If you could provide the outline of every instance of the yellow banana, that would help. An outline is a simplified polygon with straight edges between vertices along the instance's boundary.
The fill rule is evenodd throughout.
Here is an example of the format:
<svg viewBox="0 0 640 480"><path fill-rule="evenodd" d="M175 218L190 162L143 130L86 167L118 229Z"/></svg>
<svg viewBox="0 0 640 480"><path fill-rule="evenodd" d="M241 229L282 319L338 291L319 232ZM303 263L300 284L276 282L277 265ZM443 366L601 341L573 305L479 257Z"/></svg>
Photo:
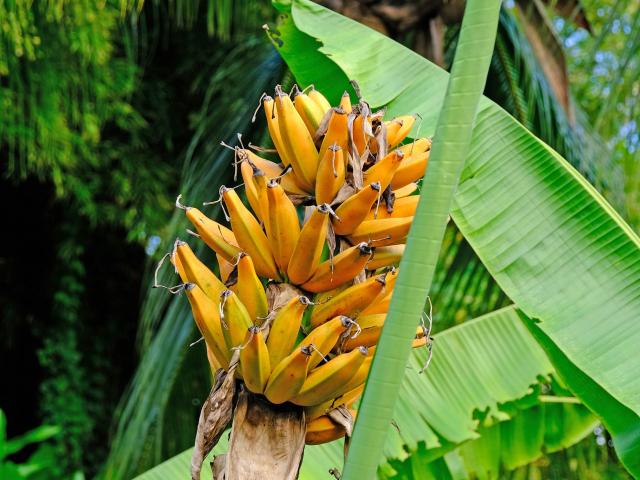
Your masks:
<svg viewBox="0 0 640 480"><path fill-rule="evenodd" d="M367 378L370 369L372 364L373 356L367 356L362 363L358 369L355 375L345 384L338 389L335 397L339 397L363 385ZM341 404L336 404L337 407Z"/></svg>
<svg viewBox="0 0 640 480"><path fill-rule="evenodd" d="M309 98L316 103L320 109L323 115L327 113L331 107L331 106L327 99L318 91L313 88L308 93Z"/></svg>
<svg viewBox="0 0 640 480"><path fill-rule="evenodd" d="M414 195L397 199L394 203L392 212L388 212L385 206L381 204L376 211L375 204L368 213L365 219L369 220L387 218L391 218L410 217L414 215L419 201L420 195Z"/></svg>
<svg viewBox="0 0 640 480"><path fill-rule="evenodd" d="M302 285L302 289L315 293L330 290L347 282L352 281L355 276L364 269L372 254L372 250L367 243L361 243L343 251L331 260L327 260L321 264L310 279Z"/></svg>
<svg viewBox="0 0 640 480"><path fill-rule="evenodd" d="M262 214L256 216L262 221L262 222L268 237L269 227L270 226L268 221L269 215L269 206L267 192L267 185L269 181L268 177L264 175L262 171L258 170L253 177L254 185L255 183L258 206Z"/></svg>
<svg viewBox="0 0 640 480"><path fill-rule="evenodd" d="M390 122L387 122L387 143L390 148L400 143L410 132L415 122L415 117L412 115L404 115L406 116L397 117Z"/></svg>
<svg viewBox="0 0 640 480"><path fill-rule="evenodd" d="M352 112L352 105L350 99L349 92L345 91L342 96L340 102L340 108L341 108L348 114Z"/></svg>
<svg viewBox="0 0 640 480"><path fill-rule="evenodd" d="M321 145L318 156L318 162L320 162L324 157L327 150L333 145L338 145L344 153L348 152L348 134L347 115L342 108L337 108L332 110L327 130Z"/></svg>
<svg viewBox="0 0 640 480"><path fill-rule="evenodd" d="M177 240L175 250L188 281L197 284L204 293L210 298L215 301L219 299L221 292L226 289L223 283L208 269L206 265L199 260L187 243Z"/></svg>
<svg viewBox="0 0 640 480"><path fill-rule="evenodd" d="M280 182L283 188L289 193L299 195L308 195L308 193L301 187L292 170L290 170L283 175L283 169L277 164L269 160L263 159L251 151L246 149L238 149L237 152L238 157L243 163L248 163L252 164L264 173L264 174L269 180L280 176ZM243 180L246 181L243 174Z"/></svg>
<svg viewBox="0 0 640 480"><path fill-rule="evenodd" d="M267 344L271 365L275 366L284 358L290 354L296 342L299 333L303 315L305 310L310 303L309 299L304 296L298 296L293 298L277 312L272 322L269 335L267 339ZM310 343L302 343L307 346Z"/></svg>
<svg viewBox="0 0 640 480"><path fill-rule="evenodd" d="M321 416L326 414L332 407L333 399L332 399L325 402L315 405L309 407L305 407L304 412L305 410L305 417L307 424L313 420Z"/></svg>
<svg viewBox="0 0 640 480"><path fill-rule="evenodd" d="M289 279L293 284L301 284L308 280L315 272L319 265L327 233L328 225L328 215L331 210L328 205L323 204L316 207L303 227L301 231L296 245L290 260L287 271Z"/></svg>
<svg viewBox="0 0 640 480"><path fill-rule="evenodd" d="M276 86L276 109L278 117L280 132L289 159L296 175L303 183L305 190L313 191L315 177L317 170L318 153L311 135L307 129L302 119L296 110L289 96L282 92L280 88Z"/></svg>
<svg viewBox="0 0 640 480"><path fill-rule="evenodd" d="M215 378L216 372L223 367L218 360L215 355L211 348L207 345L206 347L207 357L208 363L209 363L212 376L213 377Z"/></svg>
<svg viewBox="0 0 640 480"><path fill-rule="evenodd" d="M224 290L220 297L220 312L221 310L220 320L223 325L223 333L227 350L230 351L235 348L241 347L245 339L247 330L253 325L249 313L236 294L230 290Z"/></svg>
<svg viewBox="0 0 640 480"><path fill-rule="evenodd" d="M279 280L280 278L269 244L268 240L254 216L248 210L242 203L237 194L234 190L223 187L221 189L222 197L228 210L232 227L240 247L250 255L254 263L256 270L260 276Z"/></svg>
<svg viewBox="0 0 640 480"><path fill-rule="evenodd" d="M339 315L345 315L349 317L354 318L374 300L385 287L385 274L374 277L372 277L361 283L353 285L322 305L316 305L313 310L311 315L310 322L313 329L324 323L329 319Z"/></svg>
<svg viewBox="0 0 640 480"><path fill-rule="evenodd" d="M335 422L327 415L323 415L316 418L307 424L307 429L305 437L305 443L308 445L317 445L337 440L347 435L345 427Z"/></svg>
<svg viewBox="0 0 640 480"><path fill-rule="evenodd" d="M315 134L324 116L324 112L319 105L315 102L306 94L300 91L297 91L294 97L294 105L300 116L303 120L311 136Z"/></svg>
<svg viewBox="0 0 640 480"><path fill-rule="evenodd" d="M263 106L265 113L268 128L270 136L281 160L284 165L287 166L291 164L290 155L282 138L280 128L280 121L276 105L272 97L266 95L263 100Z"/></svg>
<svg viewBox="0 0 640 480"><path fill-rule="evenodd" d="M270 375L270 361L266 343L260 327L254 325L249 328L243 347L240 352L240 369L244 383L251 392L259 394L263 393Z"/></svg>
<svg viewBox="0 0 640 480"><path fill-rule="evenodd" d="M413 221L413 217L404 217L400 218L392 218L372 220L367 220L361 223L352 233L349 237L350 243L371 242L376 246L385 246L402 243L406 237Z"/></svg>
<svg viewBox="0 0 640 480"><path fill-rule="evenodd" d="M403 145L398 147L403 153L406 157L407 156L418 153L422 153L428 151L431 146L431 141L426 138L419 138L410 143Z"/></svg>
<svg viewBox="0 0 640 480"><path fill-rule="evenodd" d="M199 330L205 341L220 365L227 369L231 357L231 353L227 348L224 334L219 315L219 303L209 298L195 283L187 283L185 286L185 291L191 305L193 316Z"/></svg>
<svg viewBox="0 0 640 480"><path fill-rule="evenodd" d="M234 268L234 265L218 254L216 252L216 256L218 263L220 275L221 282L226 282Z"/></svg>
<svg viewBox="0 0 640 480"><path fill-rule="evenodd" d="M376 314L386 314L388 310L391 301L392 291L386 293L386 289L384 293L383 291L384 296L379 296L372 301L365 309L361 311L360 316L366 316Z"/></svg>
<svg viewBox="0 0 640 480"><path fill-rule="evenodd" d="M265 389L264 394L271 403L280 404L289 400L299 392L303 385L307 375L307 366L312 350L312 346L307 345L298 348L278 363L272 371Z"/></svg>
<svg viewBox="0 0 640 480"><path fill-rule="evenodd" d="M375 182L379 182L381 191L384 192L390 183L404 156L404 154L399 150L395 150L369 168L368 170L364 171L364 180L365 184L370 184Z"/></svg>
<svg viewBox="0 0 640 480"><path fill-rule="evenodd" d="M393 190L401 188L411 183L422 179L425 173L430 153L429 151L426 152L412 155L404 158L393 177L390 185Z"/></svg>
<svg viewBox="0 0 640 480"><path fill-rule="evenodd" d="M176 251L174 250L170 256L170 260L176 271L181 279L182 283L189 283L186 272L184 268Z"/></svg>
<svg viewBox="0 0 640 480"><path fill-rule="evenodd" d="M376 182L365 186L364 188L350 197L339 206L336 210L336 218L331 219L336 234L341 235L347 235L352 233L365 219L372 206L380 197L382 192L380 183Z"/></svg>
<svg viewBox="0 0 640 480"><path fill-rule="evenodd" d="M350 381L366 358L367 352L367 348L361 347L347 353L338 355L326 363L310 371L303 385L298 394L291 399L292 403L302 406L311 406L336 397L336 394L344 384Z"/></svg>
<svg viewBox="0 0 640 480"><path fill-rule="evenodd" d="M316 202L320 204L326 203L331 204L344 183L345 179L345 169L344 150L338 145L333 145L324 151L324 155L320 160L318 167L315 189Z"/></svg>
<svg viewBox="0 0 640 480"><path fill-rule="evenodd" d="M337 407L343 405L347 406L349 408L359 399L362 394L364 390L365 384L363 383L357 387L345 393L339 397L334 400L333 406Z"/></svg>
<svg viewBox="0 0 640 480"><path fill-rule="evenodd" d="M262 208L259 202L256 186L253 179L254 173L257 169L257 167L254 168L249 162L242 162L240 166L241 173L243 180L246 196L251 208L258 219L263 220L262 215Z"/></svg>
<svg viewBox="0 0 640 480"><path fill-rule="evenodd" d="M355 329L355 322L347 316L337 316L314 329L309 333L301 343L305 345L313 344L315 347L308 364L308 369L311 370L323 360L333 349L336 345L340 337L350 328Z"/></svg>
<svg viewBox="0 0 640 480"><path fill-rule="evenodd" d="M355 147L357 155L361 156L364 152L366 147L368 147L371 140L371 138L365 131L365 120L368 131L371 129L371 120L369 116L365 118L361 113L354 119L353 128L353 140Z"/></svg>
<svg viewBox="0 0 640 480"><path fill-rule="evenodd" d="M405 246L403 243L398 245L393 245L375 248L371 259L367 264L366 268L370 270L376 270L376 269L393 265L398 265L404 252Z"/></svg>
<svg viewBox="0 0 640 480"><path fill-rule="evenodd" d="M270 224L267 230L270 247L280 271L286 274L290 260L300 235L300 226L297 214L296 208L288 197L283 189L275 180L270 180L267 186L267 194L269 205L269 215L266 221Z"/></svg>
<svg viewBox="0 0 640 480"><path fill-rule="evenodd" d="M247 310L253 323L261 326L269 312L265 290L257 274L251 257L247 255L244 252L240 254L237 265L237 282L235 285L235 290L240 300Z"/></svg>
<svg viewBox="0 0 640 480"><path fill-rule="evenodd" d="M393 190L393 194L395 195L396 200L402 198L406 197L411 195L417 190L418 186L416 183L411 183L397 190Z"/></svg>
<svg viewBox="0 0 640 480"><path fill-rule="evenodd" d="M197 208L187 207L186 211L186 215L193 225L204 242L213 250L218 254L230 262L241 250L238 245L235 235L232 231L220 224L210 219L199 210Z"/></svg>

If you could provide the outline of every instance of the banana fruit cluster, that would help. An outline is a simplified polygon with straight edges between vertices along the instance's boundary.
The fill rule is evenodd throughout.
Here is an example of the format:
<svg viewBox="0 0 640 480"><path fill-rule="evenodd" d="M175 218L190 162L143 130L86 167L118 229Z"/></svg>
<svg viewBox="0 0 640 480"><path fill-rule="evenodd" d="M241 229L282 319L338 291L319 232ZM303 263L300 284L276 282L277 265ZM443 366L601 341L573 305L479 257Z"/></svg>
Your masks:
<svg viewBox="0 0 640 480"><path fill-rule="evenodd" d="M198 259L187 243L177 240L171 258L192 307L193 317L207 345L208 359L213 369L228 369L235 351L240 352L236 374L250 392L264 396L273 404L291 403L304 407L308 424L307 444L323 443L345 436L345 427L333 421L327 412L342 406L350 410L362 394L374 352L386 315L406 239L419 198L417 182L425 175L431 142L424 137L402 144L414 125L414 116L403 116L384 122L381 112L373 112L363 100L354 105L346 92L337 107L332 107L324 96L313 87L307 94L296 89L293 98L276 86L274 97L263 96L262 102L268 128L278 158L266 159L246 148L235 148L248 206L242 201L237 188L221 187L220 196L230 227L210 219L195 207L182 207L199 236L216 254L220 277ZM278 298L269 298L272 285L290 285ZM417 327L414 347L426 344L421 328Z"/></svg>

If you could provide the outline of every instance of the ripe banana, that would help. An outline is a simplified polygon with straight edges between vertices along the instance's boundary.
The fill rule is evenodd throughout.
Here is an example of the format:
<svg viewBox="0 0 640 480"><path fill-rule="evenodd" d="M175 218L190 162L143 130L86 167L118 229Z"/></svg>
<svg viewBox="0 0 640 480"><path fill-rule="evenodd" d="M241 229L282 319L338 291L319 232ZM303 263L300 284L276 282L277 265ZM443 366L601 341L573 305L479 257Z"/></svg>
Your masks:
<svg viewBox="0 0 640 480"><path fill-rule="evenodd" d="M339 145L333 145L326 149L323 156L319 162L315 189L316 203L321 204L325 203L331 204L345 181L345 161L343 153L345 151Z"/></svg>
<svg viewBox="0 0 640 480"><path fill-rule="evenodd" d="M215 355L209 346L207 344L206 348L207 358L209 364L212 377L215 378L216 372L223 367L215 356Z"/></svg>
<svg viewBox="0 0 640 480"><path fill-rule="evenodd" d="M359 113L354 120L353 127L353 142L356 150L355 155L362 156L369 145L372 137L367 132L371 132L372 124L370 116L366 117ZM366 131L365 128L365 121L366 123Z"/></svg>
<svg viewBox="0 0 640 480"><path fill-rule="evenodd" d="M262 394L265 388L271 372L269 355L265 341L260 327L254 325L249 328L247 334L243 347L240 352L240 368L243 380L248 389L253 393Z"/></svg>
<svg viewBox="0 0 640 480"><path fill-rule="evenodd" d="M280 278L269 244L268 240L254 216L248 210L242 203L237 194L234 190L223 187L221 189L222 197L228 210L232 227L240 246L245 251L250 255L254 263L256 270L260 276L279 280Z"/></svg>
<svg viewBox="0 0 640 480"><path fill-rule="evenodd" d="M350 99L349 92L345 91L342 96L340 102L340 108L342 108L342 110L348 114L352 112L352 105Z"/></svg>
<svg viewBox="0 0 640 480"><path fill-rule="evenodd" d="M291 399L291 402L303 406L312 406L336 397L336 392L355 375L361 365L364 361L367 355L367 348L361 347L347 353L338 355L325 364L318 367L310 371L303 385L298 394Z"/></svg>
<svg viewBox="0 0 640 480"><path fill-rule="evenodd" d="M287 166L291 164L290 155L282 138L280 128L280 121L275 103L272 97L266 95L263 100L263 106L265 113L268 128L270 136L281 160L284 165Z"/></svg>
<svg viewBox="0 0 640 480"><path fill-rule="evenodd" d="M269 311L265 290L257 274L251 257L242 252L238 258L237 269L237 280L234 290L242 303L248 311L252 323L262 325L267 316Z"/></svg>
<svg viewBox="0 0 640 480"><path fill-rule="evenodd" d="M318 106L323 115L330 110L331 106L327 99L318 91L313 88L309 91L308 95Z"/></svg>
<svg viewBox="0 0 640 480"><path fill-rule="evenodd" d="M367 315L387 313L390 303L393 291L389 291L388 293L384 292L376 298L363 310L361 311L360 315L363 316ZM383 294L385 296L380 296Z"/></svg>
<svg viewBox="0 0 640 480"><path fill-rule="evenodd" d="M379 182L381 191L383 193L390 183L404 156L404 154L399 150L394 150L372 166L368 170L364 171L364 180L365 184L370 184L375 182Z"/></svg>
<svg viewBox="0 0 640 480"><path fill-rule="evenodd" d="M426 138L419 138L410 143L398 147L403 153L406 157L407 156L417 153L421 153L425 152L429 150L431 146L431 141Z"/></svg>
<svg viewBox="0 0 640 480"><path fill-rule="evenodd" d="M349 237L350 243L367 242L371 242L376 246L385 246L402 243L406 237L413 221L413 217L404 217L400 218L390 218L364 221L356 228Z"/></svg>
<svg viewBox="0 0 640 480"><path fill-rule="evenodd" d="M430 153L428 150L427 152L415 154L405 157L396 171L391 182L391 188L395 190L403 187L410 183L422 179L425 173Z"/></svg>
<svg viewBox="0 0 640 480"><path fill-rule="evenodd" d="M355 375L346 383L337 390L335 397L339 397L363 385L367 378L372 363L373 357L372 355L366 357L358 369ZM336 404L337 407L341 404Z"/></svg>
<svg viewBox="0 0 640 480"><path fill-rule="evenodd" d="M393 193L396 199L396 200L402 198L406 197L411 195L417 190L418 186L416 183L411 183L397 190L393 190Z"/></svg>
<svg viewBox="0 0 640 480"><path fill-rule="evenodd" d="M309 333L301 343L305 345L313 344L315 347L308 364L308 369L311 370L323 360L333 350L341 336L350 328L355 328L355 322L347 316L337 316L314 329Z"/></svg>
<svg viewBox="0 0 640 480"><path fill-rule="evenodd" d="M251 318L247 310L234 292L230 290L226 290L221 293L220 300L220 320L223 325L223 333L226 346L228 351L242 346L245 339L247 330L253 325Z"/></svg>
<svg viewBox="0 0 640 480"><path fill-rule="evenodd" d="M366 186L361 190L350 197L339 206L336 210L336 218L331 219L336 234L341 235L348 235L355 231L358 226L363 222L372 206L380 197L382 192L380 182L375 182Z"/></svg>
<svg viewBox="0 0 640 480"><path fill-rule="evenodd" d="M317 445L334 441L343 437L346 435L346 431L345 427L335 422L327 415L323 415L316 418L307 424L307 429L305 439L305 443L308 445Z"/></svg>
<svg viewBox="0 0 640 480"><path fill-rule="evenodd" d="M300 330L303 314L307 307L311 303L307 297L303 296L299 296L293 298L284 306L278 311L273 320L267 340L267 344L271 365L275 366L284 358L290 354L294 347ZM312 342L307 342L302 345L307 345Z"/></svg>
<svg viewBox="0 0 640 480"><path fill-rule="evenodd" d="M289 400L299 392L303 385L307 376L307 366L313 347L308 345L299 348L279 362L271 372L264 394L271 403L280 404Z"/></svg>
<svg viewBox="0 0 640 480"><path fill-rule="evenodd" d="M331 211L330 207L326 203L316 207L303 227L301 231L296 245L290 259L287 271L290 282L294 284L301 284L308 280L315 272L319 265L327 233L328 225L328 216Z"/></svg>
<svg viewBox="0 0 640 480"><path fill-rule="evenodd" d="M381 205L376 211L375 204L364 219L369 220L387 218L397 218L414 216L420 196L418 194L406 197L400 198L395 201L393 205L393 211L389 213L386 207Z"/></svg>
<svg viewBox="0 0 640 480"><path fill-rule="evenodd" d="M364 269L372 254L372 248L366 243L361 243L343 251L331 260L327 260L321 264L310 279L302 285L302 289L315 293L330 290L350 281Z"/></svg>
<svg viewBox="0 0 640 480"><path fill-rule="evenodd" d="M269 160L264 159L249 150L243 149L237 149L237 157L244 163L248 162L256 167L263 172L267 179L280 178L280 182L283 188L289 193L297 195L309 195L299 184L292 170L290 170L283 175L283 169L277 164ZM243 174L243 179L246 184L246 180Z"/></svg>
<svg viewBox="0 0 640 480"><path fill-rule="evenodd" d="M349 408L359 399L362 394L364 390L365 384L363 383L357 387L345 393L339 397L334 400L333 406L337 407L341 405L345 405Z"/></svg>
<svg viewBox="0 0 640 480"><path fill-rule="evenodd" d="M296 209L292 202L287 196L283 188L274 180L270 180L267 186L267 194L269 205L269 216L266 220L269 224L267 231L270 248L275 258L276 263L282 272L286 274L290 260L299 238L300 234L300 226Z"/></svg>
<svg viewBox="0 0 640 480"><path fill-rule="evenodd" d="M341 148L343 152L348 152L348 134L347 115L342 108L336 108L332 110L327 130L321 145L318 156L318 162L320 162L324 157L327 150L333 145L337 145Z"/></svg>
<svg viewBox="0 0 640 480"><path fill-rule="evenodd" d="M406 116L397 117L390 122L387 122L387 143L390 148L400 143L410 132L415 122L415 117L412 115L404 115Z"/></svg>
<svg viewBox="0 0 640 480"><path fill-rule="evenodd" d="M398 265L404 252L405 247L404 243L399 245L393 245L375 248L372 258L367 264L366 269L373 270L393 265Z"/></svg>
<svg viewBox="0 0 640 480"><path fill-rule="evenodd" d="M300 91L297 91L294 97L294 105L300 116L303 120L310 134L313 136L316 132L324 116L324 110L306 94Z"/></svg>
<svg viewBox="0 0 640 480"><path fill-rule="evenodd" d="M313 191L317 169L318 153L312 137L288 95L282 92L280 88L276 86L276 109L278 117L280 132L287 154L297 178L301 180L303 185L307 191Z"/></svg>
<svg viewBox="0 0 640 480"><path fill-rule="evenodd" d="M199 260L187 243L178 240L175 247L175 251L178 257L185 276L188 282L194 283L210 298L216 302L219 298L220 294L225 288L224 284L208 269L206 265Z"/></svg>
<svg viewBox="0 0 640 480"><path fill-rule="evenodd" d="M257 167L253 167L249 162L242 162L240 166L241 173L243 180L246 196L251 208L258 219L263 220L262 215L262 208L259 202L256 186L253 180L254 172L257 171Z"/></svg>
<svg viewBox="0 0 640 480"><path fill-rule="evenodd" d="M361 283L353 285L322 305L316 305L313 310L311 315L310 322L313 329L324 323L329 319L339 315L345 315L354 318L372 302L380 293L385 287L385 274L374 277L372 277Z"/></svg>
<svg viewBox="0 0 640 480"><path fill-rule="evenodd" d="M232 231L220 224L210 219L196 208L186 207L186 215L193 225L204 242L213 250L218 254L230 262L241 250L238 245L235 235Z"/></svg>
<svg viewBox="0 0 640 480"><path fill-rule="evenodd" d="M218 303L210 298L194 283L187 283L185 286L185 291L191 305L193 315L197 326L202 336L218 362L225 369L228 367L231 356L231 352L227 348L224 334L220 319Z"/></svg>

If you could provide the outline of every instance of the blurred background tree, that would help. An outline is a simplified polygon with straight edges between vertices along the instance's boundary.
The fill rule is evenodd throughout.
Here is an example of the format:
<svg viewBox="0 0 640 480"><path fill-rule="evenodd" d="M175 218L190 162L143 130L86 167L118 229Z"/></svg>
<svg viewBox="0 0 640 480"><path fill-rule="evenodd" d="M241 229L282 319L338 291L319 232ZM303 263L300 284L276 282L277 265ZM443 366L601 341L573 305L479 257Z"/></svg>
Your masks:
<svg viewBox="0 0 640 480"><path fill-rule="evenodd" d="M101 472L109 478L128 478L191 445L201 401L208 391L209 380L201 345L187 347L196 338L187 304L150 288L150 267L186 228L181 216L172 212L173 199L181 192L192 205L214 197L221 183L231 183L233 153L220 146L220 140L234 145L237 131L245 143L264 144L263 124L250 122L260 94L278 83L291 84L285 66L263 36L260 26L276 18L269 2L122 0L88 2L1 2L0 6L0 190L7 222L2 240L0 306L3 313L0 359L5 377L0 402L9 419L9 437L46 422L63 430L51 442L58 460L50 478L68 478L77 471L89 477ZM640 92L640 13L632 0L505 2L486 94L571 161L637 230L640 225L640 170L637 151L640 141L635 98ZM447 68L451 63L464 1L326 0L325 4L390 36ZM436 328L443 328L499 307L506 299L452 226L435 284ZM513 478L626 478L608 447L605 431L512 473Z"/></svg>

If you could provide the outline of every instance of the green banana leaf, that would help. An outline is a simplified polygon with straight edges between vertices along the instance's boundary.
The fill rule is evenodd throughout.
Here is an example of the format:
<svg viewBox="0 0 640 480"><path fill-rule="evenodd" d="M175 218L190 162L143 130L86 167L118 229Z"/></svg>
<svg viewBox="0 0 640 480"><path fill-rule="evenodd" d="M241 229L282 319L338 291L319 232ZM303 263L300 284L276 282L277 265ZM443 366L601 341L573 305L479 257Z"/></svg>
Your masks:
<svg viewBox="0 0 640 480"><path fill-rule="evenodd" d="M425 349L418 349L409 364L393 417L396 427L391 427L385 446L385 457L401 463L419 449L428 450L430 459L437 459L461 443L478 439L479 424L491 424L509 420L522 409L538 403L539 381L547 381L554 370L542 351L520 320L517 310L512 306L448 329L434 336L437 350L427 373L419 374L427 356ZM300 478L313 479L330 468L342 466L342 441L306 448ZM140 476L138 480L168 479L181 478L189 469L189 454L185 453ZM226 451L226 434L222 443L216 447L215 452Z"/></svg>
<svg viewBox="0 0 640 480"><path fill-rule="evenodd" d="M455 198L451 216L499 285L527 316L536 320L531 328L547 336L549 342L565 357L565 363L584 375L585 381L576 375L566 375L565 382L603 421L613 436L616 449L626 467L634 474L640 475L640 376L640 357L634 353L640 343L640 330L635 327L640 314L640 240L596 191L562 158L491 101L483 99L478 113L470 151ZM319 89L327 89L335 95L347 86L346 78L358 80L363 97L374 106L387 106L388 117L414 111L422 116L420 135L433 135L447 84L447 73L413 52L364 26L308 1L296 0L291 3L291 13L279 27L276 43L283 45L279 50L301 85L315 83ZM627 419L621 426L618 417Z"/></svg>

